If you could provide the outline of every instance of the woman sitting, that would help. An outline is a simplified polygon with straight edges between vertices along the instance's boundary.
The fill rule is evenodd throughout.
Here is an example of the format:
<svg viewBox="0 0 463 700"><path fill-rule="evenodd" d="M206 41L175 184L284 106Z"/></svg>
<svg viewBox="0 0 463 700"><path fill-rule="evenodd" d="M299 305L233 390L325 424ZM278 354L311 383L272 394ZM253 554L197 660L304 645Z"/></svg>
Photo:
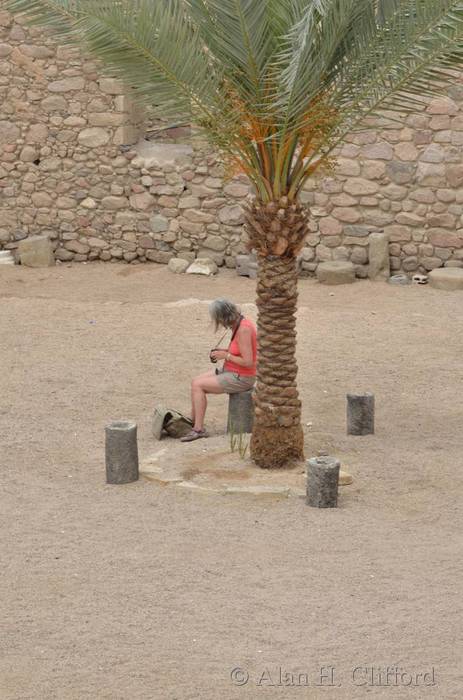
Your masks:
<svg viewBox="0 0 463 700"><path fill-rule="evenodd" d="M209 313L215 325L215 331L220 327L232 330L232 336L228 348L216 348L211 351L210 358L213 363L224 360L222 369L212 370L193 379L191 387L192 419L194 423L192 431L181 439L184 443L208 436L204 428L204 421L207 405L207 394L236 393L246 391L252 388L256 379L257 341L256 327L253 322L243 317L237 307L232 302L225 299L217 299L209 306Z"/></svg>

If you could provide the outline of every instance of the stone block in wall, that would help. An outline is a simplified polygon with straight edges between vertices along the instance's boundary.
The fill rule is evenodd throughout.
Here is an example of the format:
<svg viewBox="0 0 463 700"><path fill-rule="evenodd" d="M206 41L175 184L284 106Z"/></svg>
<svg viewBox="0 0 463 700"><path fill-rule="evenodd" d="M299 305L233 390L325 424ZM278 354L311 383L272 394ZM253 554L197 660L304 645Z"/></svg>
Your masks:
<svg viewBox="0 0 463 700"><path fill-rule="evenodd" d="M359 246L353 246L351 251L350 258L351 262L358 265L365 265L368 261L368 254L367 249Z"/></svg>
<svg viewBox="0 0 463 700"><path fill-rule="evenodd" d="M436 214L432 214L428 215L427 220L427 224L431 227L454 229L457 227L457 220L456 216L447 211L442 213Z"/></svg>
<svg viewBox="0 0 463 700"><path fill-rule="evenodd" d="M133 145L137 143L140 137L140 128L132 124L127 123L117 128L114 135L113 140L114 145L119 146L125 145L128 146Z"/></svg>
<svg viewBox="0 0 463 700"><path fill-rule="evenodd" d="M15 144L21 135L21 131L17 125L11 121L6 120L2 120L0 123L0 145L11 144Z"/></svg>
<svg viewBox="0 0 463 700"><path fill-rule="evenodd" d="M367 159L376 160L392 160L394 154L393 149L390 144L383 142L377 142L377 143L365 146L362 150L362 156Z"/></svg>
<svg viewBox="0 0 463 700"><path fill-rule="evenodd" d="M22 265L29 267L49 267L55 265L55 260L52 243L49 238L45 236L32 236L19 242L18 249L19 258Z"/></svg>
<svg viewBox="0 0 463 700"><path fill-rule="evenodd" d="M90 251L90 246L77 240L71 240L73 241L68 241L64 244L64 248L69 251L79 254L87 255Z"/></svg>
<svg viewBox="0 0 463 700"><path fill-rule="evenodd" d="M58 247L55 252L55 258L60 261L63 262L67 262L73 260L74 256L74 253L64 248Z"/></svg>
<svg viewBox="0 0 463 700"><path fill-rule="evenodd" d="M238 276L249 276L249 264L251 260L249 255L237 255L235 259L235 265Z"/></svg>
<svg viewBox="0 0 463 700"><path fill-rule="evenodd" d="M369 250L368 255L369 261L368 274L369 280L384 279L388 279L390 275L389 244L389 239L386 233L372 233L369 238Z"/></svg>
<svg viewBox="0 0 463 700"><path fill-rule="evenodd" d="M119 95L123 95L126 89L122 81L114 78L100 78L98 82L101 92L114 96Z"/></svg>
<svg viewBox="0 0 463 700"><path fill-rule="evenodd" d="M89 148L95 148L99 147L104 146L109 143L110 139L110 134L107 130L100 127L91 127L81 131L78 136L78 140L80 144Z"/></svg>
<svg viewBox="0 0 463 700"><path fill-rule="evenodd" d="M461 234L447 231L448 230L437 228L431 228L427 233L429 242L433 245L443 248L448 247L460 248L463 247L463 230Z"/></svg>
<svg viewBox="0 0 463 700"><path fill-rule="evenodd" d="M388 236L391 243L396 242L411 241L412 237L411 231L405 225L391 225L386 227L384 231Z"/></svg>
<svg viewBox="0 0 463 700"><path fill-rule="evenodd" d="M362 177L368 180L380 179L385 175L386 171L386 161L364 161L362 168Z"/></svg>
<svg viewBox="0 0 463 700"><path fill-rule="evenodd" d="M205 248L199 248L196 254L196 258L201 259L205 258L209 258L213 260L218 267L224 266L225 261L224 252L218 252Z"/></svg>
<svg viewBox="0 0 463 700"><path fill-rule="evenodd" d="M219 236L214 235L210 235L203 241L202 245L206 248L219 252L223 252L226 247L226 243L224 239Z"/></svg>
<svg viewBox="0 0 463 700"><path fill-rule="evenodd" d="M350 252L349 248L345 246L339 245L339 246L333 249L333 260L344 261L345 261L349 260L350 256Z"/></svg>
<svg viewBox="0 0 463 700"><path fill-rule="evenodd" d="M435 115L450 115L452 116L458 114L458 106L450 97L440 96L432 99L426 110L428 114Z"/></svg>
<svg viewBox="0 0 463 700"><path fill-rule="evenodd" d="M227 184L224 188L224 192L226 195L237 199L246 197L250 192L250 186L248 185L234 182Z"/></svg>
<svg viewBox="0 0 463 700"><path fill-rule="evenodd" d="M427 256L420 258L420 265L424 267L428 271L438 268L442 266L443 262L440 258L431 256Z"/></svg>
<svg viewBox="0 0 463 700"><path fill-rule="evenodd" d="M162 251L152 250L147 250L145 255L148 260L159 263L166 264L174 257L179 257L173 252Z"/></svg>
<svg viewBox="0 0 463 700"><path fill-rule="evenodd" d="M237 225L244 224L245 221L243 209L238 205L229 205L231 206L226 206L220 209L218 213L220 222L227 225Z"/></svg>
<svg viewBox="0 0 463 700"><path fill-rule="evenodd" d="M386 174L395 184L406 184L411 182L414 178L416 166L410 163L406 163L394 160L388 163L386 167Z"/></svg>
<svg viewBox="0 0 463 700"><path fill-rule="evenodd" d="M340 235L343 230L343 225L335 217L328 216L321 219L319 223L319 229L320 233L324 236L329 236Z"/></svg>
<svg viewBox="0 0 463 700"><path fill-rule="evenodd" d="M82 91L85 87L85 82L84 78L78 77L69 77L61 80L50 82L47 87L48 91L54 93L61 93L75 91Z"/></svg>
<svg viewBox="0 0 463 700"><path fill-rule="evenodd" d="M418 258L415 256L410 256L403 259L402 264L404 271L409 272L415 271L418 269L419 263Z"/></svg>
<svg viewBox="0 0 463 700"><path fill-rule="evenodd" d="M379 189L378 183L373 182L369 180L362 178L350 178L344 185L344 191L353 196L359 196L375 194Z"/></svg>
<svg viewBox="0 0 463 700"><path fill-rule="evenodd" d="M448 165L446 170L447 180L450 186L454 188L459 188L463 186L463 163L453 165Z"/></svg>
<svg viewBox="0 0 463 700"><path fill-rule="evenodd" d="M138 211L148 211L153 209L156 203L155 199L152 195L147 192L140 193L135 193L130 196L130 206L134 209Z"/></svg>
<svg viewBox="0 0 463 700"><path fill-rule="evenodd" d="M368 237L370 233L374 230L371 226L365 225L346 225L343 230L345 236L363 238Z"/></svg>

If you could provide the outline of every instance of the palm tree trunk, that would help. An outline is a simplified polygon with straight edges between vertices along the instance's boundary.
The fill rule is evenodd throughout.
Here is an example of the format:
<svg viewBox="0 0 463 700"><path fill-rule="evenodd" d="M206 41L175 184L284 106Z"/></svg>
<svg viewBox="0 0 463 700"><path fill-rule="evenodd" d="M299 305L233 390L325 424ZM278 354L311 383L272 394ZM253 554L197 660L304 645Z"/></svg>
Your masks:
<svg viewBox="0 0 463 700"><path fill-rule="evenodd" d="M307 229L305 211L297 204L282 206L281 202L264 205L256 203L248 212L248 230L251 247L257 249L259 261L257 292L258 320L258 358L257 385L255 397L255 420L251 443L251 456L258 466L265 468L281 468L303 458L303 433L301 423L301 407L296 384L297 375L296 350L297 272L296 256L302 245ZM283 254L274 254L277 249Z"/></svg>

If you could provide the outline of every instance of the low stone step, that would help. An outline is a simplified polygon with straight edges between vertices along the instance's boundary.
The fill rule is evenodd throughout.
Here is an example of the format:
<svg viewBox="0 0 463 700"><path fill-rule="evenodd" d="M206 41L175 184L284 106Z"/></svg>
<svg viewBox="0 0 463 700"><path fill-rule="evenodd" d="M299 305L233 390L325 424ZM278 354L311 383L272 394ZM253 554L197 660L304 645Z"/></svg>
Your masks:
<svg viewBox="0 0 463 700"><path fill-rule="evenodd" d="M351 262L343 261L327 261L329 262L319 263L317 270L317 277L320 283L329 285L346 284L355 282L355 267Z"/></svg>
<svg viewBox="0 0 463 700"><path fill-rule="evenodd" d="M450 291L459 290L463 289L463 269L457 268L439 268L429 272L429 280L431 287L438 289Z"/></svg>

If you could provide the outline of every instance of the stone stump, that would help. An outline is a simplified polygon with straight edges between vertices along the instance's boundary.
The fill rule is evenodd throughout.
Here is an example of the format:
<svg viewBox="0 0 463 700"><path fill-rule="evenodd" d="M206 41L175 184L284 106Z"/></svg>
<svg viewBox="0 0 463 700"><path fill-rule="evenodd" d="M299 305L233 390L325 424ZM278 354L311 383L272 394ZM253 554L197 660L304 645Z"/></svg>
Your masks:
<svg viewBox="0 0 463 700"><path fill-rule="evenodd" d="M366 393L364 394L347 394L347 433L350 435L365 435L374 434L375 428L375 398L373 393Z"/></svg>
<svg viewBox="0 0 463 700"><path fill-rule="evenodd" d="M229 396L228 418L227 425L227 432L235 434L246 433L251 433L253 428L254 416L253 389L247 391L231 394Z"/></svg>
<svg viewBox="0 0 463 700"><path fill-rule="evenodd" d="M307 460L307 488L306 501L309 506L319 508L333 508L337 507L338 488L339 482L340 462L333 457L325 456L321 456Z"/></svg>
<svg viewBox="0 0 463 700"><path fill-rule="evenodd" d="M55 260L53 249L51 242L47 236L32 236L20 241L18 245L18 251L20 263L25 266L36 268L54 266Z"/></svg>
<svg viewBox="0 0 463 700"><path fill-rule="evenodd" d="M105 431L106 445L106 480L108 484L127 484L138 480L139 476L138 446L137 443L137 424L127 421L115 421L106 427Z"/></svg>

